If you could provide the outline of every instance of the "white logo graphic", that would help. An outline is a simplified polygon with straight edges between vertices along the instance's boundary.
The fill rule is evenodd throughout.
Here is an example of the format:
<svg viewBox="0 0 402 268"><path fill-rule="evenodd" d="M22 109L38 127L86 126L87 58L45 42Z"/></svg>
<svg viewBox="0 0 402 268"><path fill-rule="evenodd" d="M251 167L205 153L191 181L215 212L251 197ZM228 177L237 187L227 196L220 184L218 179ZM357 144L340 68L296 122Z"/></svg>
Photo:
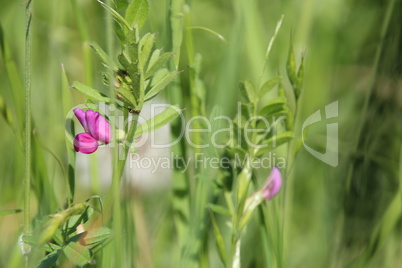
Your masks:
<svg viewBox="0 0 402 268"><path fill-rule="evenodd" d="M303 144L307 151L311 153L315 157L320 160L329 165L335 167L338 165L338 123L333 123L327 124L326 145L326 152L322 153L315 150L308 146L305 142L303 133L306 127L315 123L322 121L320 110L318 110L306 119L302 127L302 138ZM338 100L332 103L325 106L325 120L333 118L338 117Z"/></svg>

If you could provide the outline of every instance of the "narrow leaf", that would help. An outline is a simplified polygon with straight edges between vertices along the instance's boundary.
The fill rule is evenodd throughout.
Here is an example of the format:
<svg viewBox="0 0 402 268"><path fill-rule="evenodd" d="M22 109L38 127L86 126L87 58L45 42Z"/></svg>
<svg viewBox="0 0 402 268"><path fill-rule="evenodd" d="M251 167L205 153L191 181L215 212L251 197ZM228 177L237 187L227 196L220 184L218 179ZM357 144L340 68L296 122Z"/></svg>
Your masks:
<svg viewBox="0 0 402 268"><path fill-rule="evenodd" d="M117 88L118 93L124 98L123 101L124 101L131 106L134 107L136 106L136 101L132 92L131 92L127 89L125 87L121 86L122 87Z"/></svg>
<svg viewBox="0 0 402 268"><path fill-rule="evenodd" d="M90 46L98 55L101 59L104 64L114 70L118 70L118 68L116 64L107 54L96 42L92 42L91 41Z"/></svg>
<svg viewBox="0 0 402 268"><path fill-rule="evenodd" d="M154 74L166 64L172 55L172 53L164 53L164 54L157 59L158 60L153 61L152 56L151 59L145 75L145 78L149 78L150 77Z"/></svg>
<svg viewBox="0 0 402 268"><path fill-rule="evenodd" d="M261 116L268 117L273 114L281 111L282 110L286 110L285 108L286 102L286 98L282 97L277 97L266 103L263 108L262 108L258 111L258 115Z"/></svg>
<svg viewBox="0 0 402 268"><path fill-rule="evenodd" d="M158 59L160 55L162 50L160 49L155 49L152 54L150 58L149 63L148 70L149 68L149 66L153 65L157 59Z"/></svg>
<svg viewBox="0 0 402 268"><path fill-rule="evenodd" d="M252 81L248 80L245 81L240 83L240 91L243 97L249 102L254 102L256 98L256 90L254 85Z"/></svg>
<svg viewBox="0 0 402 268"><path fill-rule="evenodd" d="M304 71L304 56L302 56L300 65L298 71L296 81L295 92L296 98L299 98L300 94L302 90L303 85Z"/></svg>
<svg viewBox="0 0 402 268"><path fill-rule="evenodd" d="M71 262L75 265L82 266L89 262L91 258L90 252L88 248L82 245L78 242L69 242L64 248L64 250L63 250L65 254L69 260Z"/></svg>
<svg viewBox="0 0 402 268"><path fill-rule="evenodd" d="M295 58L293 50L292 40L291 40L288 57L287 61L286 66L287 73L289 80L293 86L294 88L296 84L296 65Z"/></svg>
<svg viewBox="0 0 402 268"><path fill-rule="evenodd" d="M72 87L79 91L88 97L96 101L102 102L105 103L111 103L111 99L107 97L103 94L98 91L97 90L90 87L77 81L75 81Z"/></svg>
<svg viewBox="0 0 402 268"><path fill-rule="evenodd" d="M85 244L89 245L92 244L98 244L109 238L111 235L111 231L110 229L105 227L100 227L102 228L93 229L88 231L84 237Z"/></svg>
<svg viewBox="0 0 402 268"><path fill-rule="evenodd" d="M211 214L211 220L214 228L215 238L216 245L217 245L220 258L225 266L226 262L226 252L224 239L222 235L218 225L216 221L215 217L211 211L210 216Z"/></svg>
<svg viewBox="0 0 402 268"><path fill-rule="evenodd" d="M117 11L110 7L106 5L106 4L99 0L97 0L102 6L103 7L109 11L114 17L116 21L117 22L121 25L126 27L128 29L132 28L130 26L130 25Z"/></svg>
<svg viewBox="0 0 402 268"><path fill-rule="evenodd" d="M259 97L262 97L269 92L280 82L281 82L282 78L283 77L280 76L273 78L265 82L261 88L259 93Z"/></svg>
<svg viewBox="0 0 402 268"><path fill-rule="evenodd" d="M178 73L179 72L175 71L167 75L159 82L154 86L146 93L145 98L146 101L152 98L156 95L168 85L174 78Z"/></svg>
<svg viewBox="0 0 402 268"><path fill-rule="evenodd" d="M37 263L36 267L39 268L46 268L53 267L56 263L59 257L62 250L55 250L47 255Z"/></svg>
<svg viewBox="0 0 402 268"><path fill-rule="evenodd" d="M152 50L155 38L155 34L149 34L149 33L145 35L140 41L139 48L140 46L139 61L139 70L142 71L149 57Z"/></svg>
<svg viewBox="0 0 402 268"><path fill-rule="evenodd" d="M254 155L259 156L276 148L290 141L294 138L294 133L290 131L286 131L286 132L281 133L270 138L262 142L262 145L267 145L263 147L256 149L256 154Z"/></svg>
<svg viewBox="0 0 402 268"><path fill-rule="evenodd" d="M172 51L174 54L174 61L175 69L177 70L179 64L181 54L182 55L181 51L183 36L183 26L184 22L183 9L185 2L184 0L172 0L171 3L170 23L172 35Z"/></svg>
<svg viewBox="0 0 402 268"><path fill-rule="evenodd" d="M135 136L139 136L144 134L155 130L169 123L179 116L181 114L181 110L179 107L175 106L169 106L168 108L154 117L148 120L139 126L137 127L136 131Z"/></svg>
<svg viewBox="0 0 402 268"><path fill-rule="evenodd" d="M208 206L210 209L216 213L226 216L231 216L231 212L229 210L222 206L210 203L209 205L208 203Z"/></svg>

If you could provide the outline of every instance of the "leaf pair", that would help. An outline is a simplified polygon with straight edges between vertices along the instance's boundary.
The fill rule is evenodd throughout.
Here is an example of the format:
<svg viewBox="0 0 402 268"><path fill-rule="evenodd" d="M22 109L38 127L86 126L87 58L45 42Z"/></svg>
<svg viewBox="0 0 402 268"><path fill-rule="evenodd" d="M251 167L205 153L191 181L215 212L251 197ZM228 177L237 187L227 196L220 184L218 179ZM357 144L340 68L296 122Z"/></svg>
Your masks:
<svg viewBox="0 0 402 268"><path fill-rule="evenodd" d="M279 76L268 80L257 90L257 89L254 84L251 80L247 80L243 82L240 83L240 90L241 94L246 101L252 103L256 103L268 93L278 84L281 82L282 78L283 77Z"/></svg>

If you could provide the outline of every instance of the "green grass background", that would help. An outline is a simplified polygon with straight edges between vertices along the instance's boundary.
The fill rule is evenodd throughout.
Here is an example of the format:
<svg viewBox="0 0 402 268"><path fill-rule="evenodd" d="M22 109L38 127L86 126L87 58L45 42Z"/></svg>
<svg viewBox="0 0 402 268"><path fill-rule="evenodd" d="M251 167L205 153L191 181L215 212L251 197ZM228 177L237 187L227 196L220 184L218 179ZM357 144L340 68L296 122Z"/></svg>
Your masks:
<svg viewBox="0 0 402 268"><path fill-rule="evenodd" d="M401 1L311 0L258 1L254 0L189 0L192 25L206 27L222 35L228 42L222 41L207 31L193 30L195 51L203 57L201 76L207 91L207 111L217 106L227 115L233 116L239 99L238 82L245 79L259 80L267 44L281 15L285 15L282 27L274 44L265 78L281 75L286 76L285 67L291 36L297 60L305 53L305 71L304 90L300 102L298 121L300 126L309 115L333 101L339 100L339 116L334 122L339 122L339 165L334 168L320 162L302 148L288 182L284 257L287 267L402 267L401 230L401 168L402 46ZM102 88L101 76L102 66L91 51L89 62L84 59L85 42L95 40L105 48L105 12L95 0L77 0L78 8L74 10L71 1L55 1L33 0L32 109L35 128L40 142L66 162L61 82L61 64L64 64L69 81L83 81ZM23 106L22 84L24 73L24 9L22 1L0 0L0 20L4 42L2 46L3 52L0 62L0 94L18 127L14 133L3 117L0 118L0 209L23 208L23 152L17 137L22 136ZM138 195L143 208L142 216L148 227L151 249L149 253L154 267L175 267L171 259L180 252L169 232L173 227L170 200L170 188L163 192ZM42 206L43 214L53 213L63 205L65 194L64 183L60 167L47 151L40 153L44 161L33 162L38 173L32 184L46 195L46 204L38 204L36 195L32 197L32 217ZM23 214L0 216L0 267L8 267L19 260L18 236L22 233ZM170 48L168 17L169 1L150 0L150 15L144 31L158 32L157 47ZM268 254L261 245L259 228L254 221L242 246L243 267L265 267L264 256ZM311 146L325 151L325 121L310 128L306 140ZM210 242L210 259L202 267L221 267L214 244ZM91 194L90 190L79 186L76 199L83 200ZM181 66L184 78L188 73L186 57L183 52ZM85 99L73 91L74 102L78 104ZM78 20L81 15L85 32L80 32ZM10 71L11 65L15 65L15 71ZM389 23L383 26L388 17Z"/></svg>

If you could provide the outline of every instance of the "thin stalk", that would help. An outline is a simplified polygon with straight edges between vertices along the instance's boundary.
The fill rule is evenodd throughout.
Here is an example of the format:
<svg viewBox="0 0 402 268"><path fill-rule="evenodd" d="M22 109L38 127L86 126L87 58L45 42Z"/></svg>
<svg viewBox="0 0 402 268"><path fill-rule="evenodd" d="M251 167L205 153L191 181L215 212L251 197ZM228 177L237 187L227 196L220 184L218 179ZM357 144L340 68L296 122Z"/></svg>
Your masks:
<svg viewBox="0 0 402 268"><path fill-rule="evenodd" d="M31 27L32 18L31 7L31 0L26 1L25 20L25 72L24 83L25 105L25 132L24 155L24 167L25 171L24 176L24 235L30 235L30 190L31 168L31 99L31 46L32 42ZM28 267L28 254L30 250L29 246L24 244L25 263L25 267Z"/></svg>
<svg viewBox="0 0 402 268"><path fill-rule="evenodd" d="M282 15L280 19L277 23L274 33L274 34L271 38L266 51L265 56L264 64L262 70L259 80L258 85L259 89L262 85L262 79L265 72L266 67L267 67L269 55L272 48L273 42L274 42L279 31L284 17L284 15Z"/></svg>
<svg viewBox="0 0 402 268"><path fill-rule="evenodd" d="M25 136L24 151L25 161L24 165L25 169L24 180L24 234L29 236L30 232L30 189L31 167L31 100L31 46L32 42L31 29L31 23L32 19L31 6L32 1L28 0L26 3L25 18L25 61L25 76L24 81L25 103Z"/></svg>
<svg viewBox="0 0 402 268"><path fill-rule="evenodd" d="M186 33L185 37L187 54L188 62L189 67L190 65L189 82L189 94L191 106L190 112L192 117L199 116L200 102L197 96L196 87L196 75L194 63L195 57L193 36L191 22L190 8L187 4L184 7L185 12L184 21L185 21ZM197 143L201 140L200 131L194 131L192 137L192 141L195 141ZM199 123L196 119L194 122L194 129L202 128ZM195 153L199 153L202 151L197 146L193 149Z"/></svg>
<svg viewBox="0 0 402 268"><path fill-rule="evenodd" d="M112 162L113 169L112 186L107 198L107 205L112 201L113 215L113 230L114 236L113 243L114 247L113 264L116 267L122 267L123 252L122 233L122 222L121 215L122 215L120 203L120 182L124 167L121 169L121 161L125 161L125 157L120 161L119 154L119 146L117 142L114 142ZM105 29L106 33L106 42L107 52L109 56L113 55L114 51L113 18L111 12L106 12L106 25ZM112 69L109 69L109 75L110 79L109 84L110 97L112 98L112 103L116 104L114 85L114 74ZM115 109L111 112L111 116L116 122L111 122L113 126L115 126L118 121L116 118L116 111ZM116 127L113 127L112 130L112 136L116 138ZM105 2L106 6L110 7L113 1L107 0Z"/></svg>

